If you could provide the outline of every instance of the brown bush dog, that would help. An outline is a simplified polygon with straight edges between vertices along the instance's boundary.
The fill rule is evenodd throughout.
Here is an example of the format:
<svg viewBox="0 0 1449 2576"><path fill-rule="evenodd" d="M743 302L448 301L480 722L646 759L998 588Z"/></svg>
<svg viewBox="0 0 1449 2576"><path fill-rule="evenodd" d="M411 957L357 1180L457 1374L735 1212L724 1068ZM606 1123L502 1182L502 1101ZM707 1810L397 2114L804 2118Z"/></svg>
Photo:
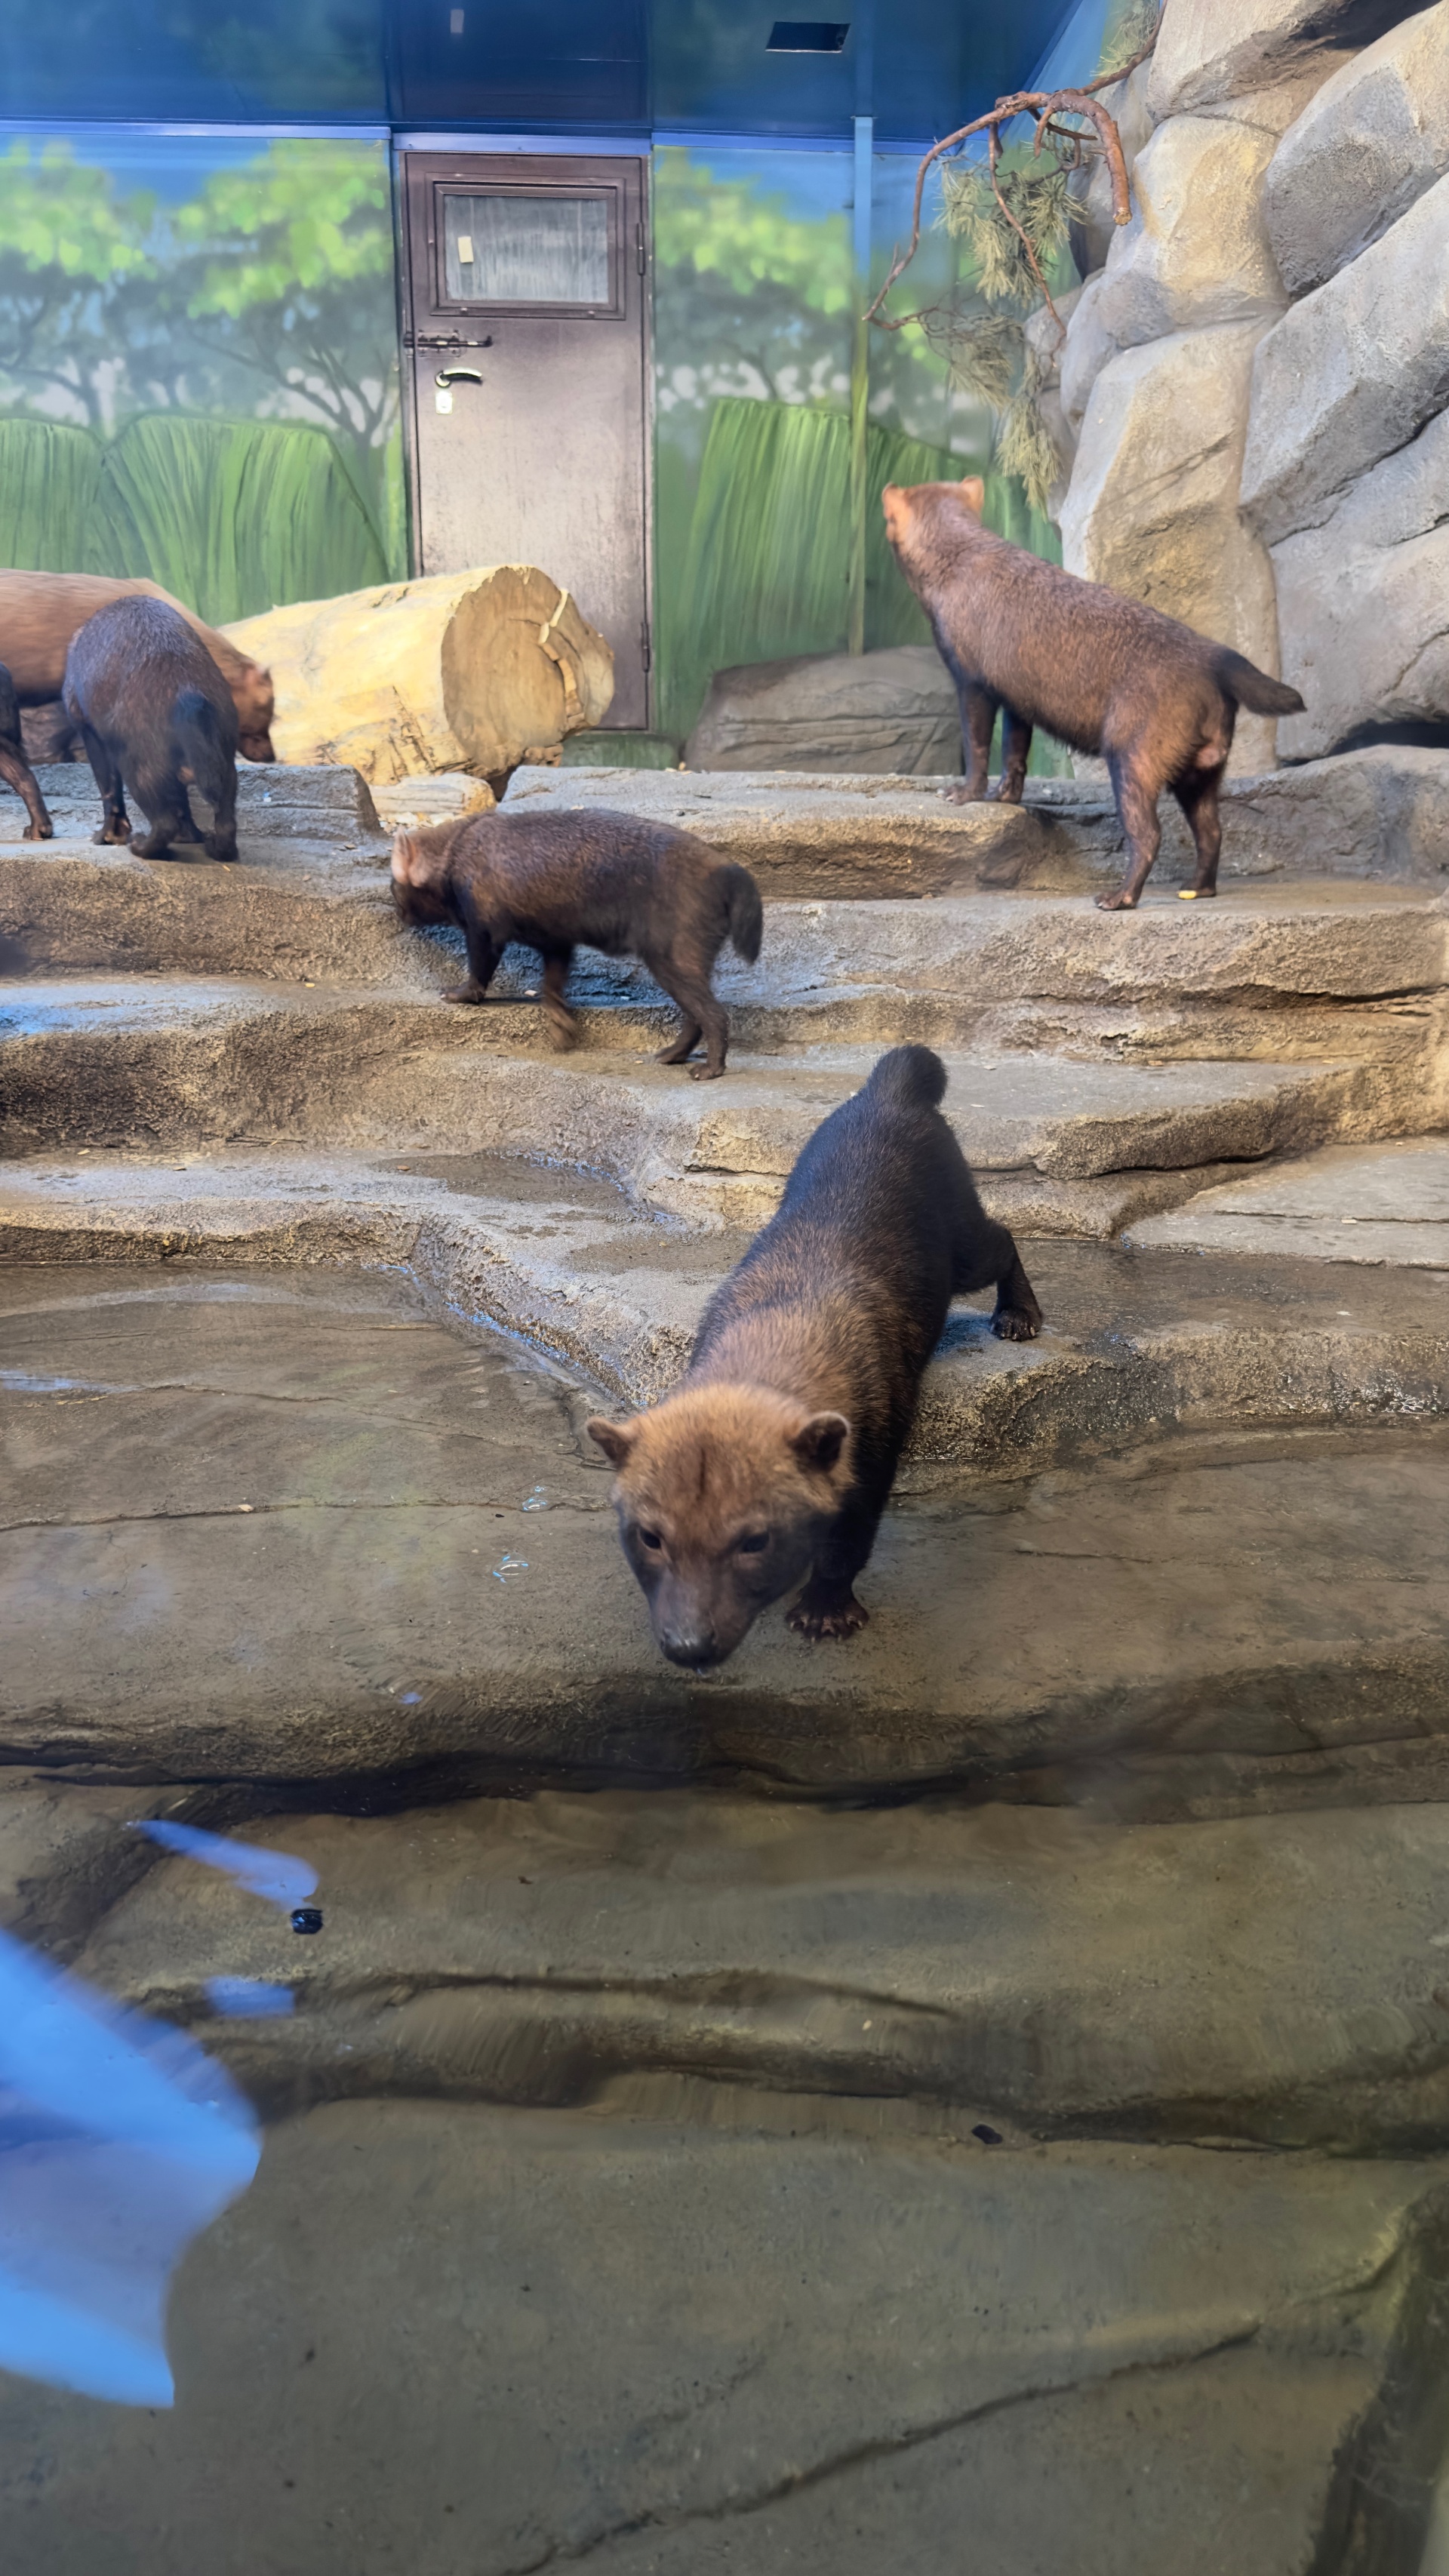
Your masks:
<svg viewBox="0 0 1449 2576"><path fill-rule="evenodd" d="M128 789L152 826L147 838L134 844L138 856L166 858L174 842L199 843L213 860L236 861L237 719L230 691L204 646L181 614L163 600L129 596L100 609L75 635L66 660L64 704L80 730L103 804L103 828L92 837L99 843L124 843L132 837L123 794ZM194 783L213 807L213 828L203 835L192 819L187 784Z"/></svg>
<svg viewBox="0 0 1449 2576"><path fill-rule="evenodd" d="M613 1493L624 1551L646 1596L657 1641L670 1661L699 1669L721 1663L738 1645L760 1612L809 1576L787 1623L811 1640L852 1635L869 1617L852 1589L869 1556L915 1411L918 1389L954 1297L997 1286L993 1331L1010 1340L1035 1338L1042 1316L1009 1231L985 1216L960 1148L939 1109L947 1072L931 1050L907 1044L881 1057L864 1089L826 1118L798 1157L776 1214L708 1305L683 1382L658 1407L618 1424L595 1417L586 1427L618 1468Z"/></svg>
<svg viewBox="0 0 1449 2576"><path fill-rule="evenodd" d="M636 955L678 1007L684 1021L678 1040L660 1052L659 1062L683 1065L703 1035L707 1062L690 1068L693 1080L714 1079L724 1072L730 1022L712 990L711 969L727 937L746 964L759 958L763 920L761 898L753 877L686 832L619 813L590 811L533 816L486 813L398 834L391 859L395 899L404 918L423 924L449 922L463 928L470 980L444 993L450 1003L481 1004L507 946L516 941L541 953L545 1007L557 1046L573 1045L577 1027L563 995L574 946L584 943L611 956Z"/></svg>
<svg viewBox="0 0 1449 2576"><path fill-rule="evenodd" d="M0 663L0 775L24 801L29 819L23 838L30 841L53 838L53 825L26 753L22 737L20 711L13 682L7 668Z"/></svg>
<svg viewBox="0 0 1449 2576"><path fill-rule="evenodd" d="M1103 910L1134 909L1159 851L1159 794L1170 787L1188 821L1198 857L1192 897L1215 897L1221 835L1218 798L1240 706L1275 717L1303 710L1302 697L1234 652L1146 605L1054 567L987 530L981 523L984 484L971 476L959 483L883 489L887 534L904 574L923 604L960 700L966 777L953 796L962 803L986 798L990 743L998 709L1003 715L1003 766L998 798L1020 802L1033 729L1039 724L1072 749L1105 757L1127 846L1128 871L1118 891L1095 898Z"/></svg>
<svg viewBox="0 0 1449 2576"><path fill-rule="evenodd" d="M10 669L22 709L45 707L53 745L46 757L68 757L69 743L61 741L60 710L68 648L82 625L104 607L124 598L144 597L165 602L199 636L230 689L236 711L240 754L251 761L271 761L276 757L269 733L275 710L271 674L183 604L148 579L0 570L0 657Z"/></svg>

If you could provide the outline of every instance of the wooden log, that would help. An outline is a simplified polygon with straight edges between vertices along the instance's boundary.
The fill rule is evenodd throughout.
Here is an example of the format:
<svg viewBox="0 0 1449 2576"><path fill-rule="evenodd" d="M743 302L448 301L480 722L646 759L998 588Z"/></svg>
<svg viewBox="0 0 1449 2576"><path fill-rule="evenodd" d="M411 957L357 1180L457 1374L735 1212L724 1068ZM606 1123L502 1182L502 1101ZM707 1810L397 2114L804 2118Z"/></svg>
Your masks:
<svg viewBox="0 0 1449 2576"><path fill-rule="evenodd" d="M502 565L379 587L282 608L233 624L226 631L237 646L271 668L276 698L273 739L284 762L353 764L370 782L387 783L420 773L462 769L482 778L509 771L525 757L555 750L566 734L599 724L613 694L613 653L584 619L570 595L534 566Z"/></svg>

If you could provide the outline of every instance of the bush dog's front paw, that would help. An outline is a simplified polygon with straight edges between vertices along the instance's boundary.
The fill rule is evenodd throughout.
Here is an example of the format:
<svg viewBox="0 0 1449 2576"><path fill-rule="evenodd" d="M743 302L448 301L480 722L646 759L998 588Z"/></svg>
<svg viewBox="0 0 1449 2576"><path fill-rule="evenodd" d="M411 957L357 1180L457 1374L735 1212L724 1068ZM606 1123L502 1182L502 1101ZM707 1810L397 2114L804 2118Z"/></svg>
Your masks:
<svg viewBox="0 0 1449 2576"><path fill-rule="evenodd" d="M991 1329L998 1337L1014 1341L1028 1341L1038 1337L1041 1319L1018 1309L1008 1309L993 1315Z"/></svg>
<svg viewBox="0 0 1449 2576"><path fill-rule="evenodd" d="M868 1624L869 1613L850 1590L842 1600L835 1592L819 1597L810 1585L786 1615L786 1625L812 1642L848 1638Z"/></svg>

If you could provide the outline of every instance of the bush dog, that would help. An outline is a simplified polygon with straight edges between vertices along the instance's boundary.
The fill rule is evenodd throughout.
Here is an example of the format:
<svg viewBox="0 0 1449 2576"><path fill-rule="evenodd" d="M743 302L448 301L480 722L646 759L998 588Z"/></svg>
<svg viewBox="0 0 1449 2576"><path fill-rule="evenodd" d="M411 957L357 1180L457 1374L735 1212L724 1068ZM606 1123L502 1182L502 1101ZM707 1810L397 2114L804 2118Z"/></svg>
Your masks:
<svg viewBox="0 0 1449 2576"><path fill-rule="evenodd" d="M21 730L21 716L13 681L7 668L0 663L0 775L23 800L29 819L23 838L32 841L53 838L53 825L27 756Z"/></svg>
<svg viewBox="0 0 1449 2576"><path fill-rule="evenodd" d="M1096 898L1104 910L1134 909L1159 849L1158 798L1170 786L1191 828L1199 864L1190 897L1214 897L1221 838L1218 797L1240 705L1269 716L1301 711L1303 698L1235 652L1142 603L1054 567L987 530L980 521L985 489L979 477L883 491L887 535L907 579L927 611L939 650L955 681L960 702L966 775L958 802L986 797L989 751L996 713L1003 713L1002 802L1020 802L1033 728L1039 724L1073 749L1105 756L1127 848L1127 873L1119 890Z"/></svg>
<svg viewBox="0 0 1449 2576"><path fill-rule="evenodd" d="M182 615L163 600L137 596L117 600L97 612L75 635L66 660L64 704L81 732L103 805L102 829L92 837L103 844L130 840L124 793L127 788L152 825L148 838L133 845L143 858L165 858L174 842L200 843L213 860L236 860L236 780L237 720L231 693L206 650ZM213 828L202 836L191 815L187 785L194 782L213 808Z"/></svg>
<svg viewBox="0 0 1449 2576"><path fill-rule="evenodd" d="M880 1058L865 1088L824 1120L795 1162L779 1210L708 1304L684 1380L658 1407L620 1423L594 1418L586 1427L617 1468L613 1493L624 1551L647 1598L657 1642L672 1662L701 1669L724 1661L761 1611L809 1576L787 1622L809 1639L849 1636L868 1619L852 1588L868 1559L913 1417L919 1384L955 1296L997 1286L993 1331L1009 1340L1034 1338L1042 1318L1010 1232L984 1215L968 1167L939 1107L947 1082L941 1059L922 1045L903 1045Z"/></svg>
<svg viewBox="0 0 1449 2576"><path fill-rule="evenodd" d="M164 602L174 610L201 640L231 691L236 711L241 755L252 761L272 761L275 756L269 732L275 709L271 674L151 580L5 570L0 571L0 658L10 668L22 709L43 706L61 700L68 647L81 626L101 609L123 598L144 597ZM49 756L63 758L67 753L58 747Z"/></svg>
<svg viewBox="0 0 1449 2576"><path fill-rule="evenodd" d="M684 1064L703 1035L707 1062L691 1067L692 1079L714 1079L724 1072L730 1022L711 989L711 969L727 936L745 963L757 961L764 917L755 879L687 832L613 812L582 811L535 816L486 813L398 834L391 859L395 898L403 917L419 924L450 922L463 928L470 979L442 996L451 1003L481 1004L506 947L514 941L538 950L543 960L544 1005L557 1046L571 1046L577 1027L563 997L574 945L584 943L610 956L637 955L680 1010L683 1024L678 1040L660 1052L661 1063Z"/></svg>

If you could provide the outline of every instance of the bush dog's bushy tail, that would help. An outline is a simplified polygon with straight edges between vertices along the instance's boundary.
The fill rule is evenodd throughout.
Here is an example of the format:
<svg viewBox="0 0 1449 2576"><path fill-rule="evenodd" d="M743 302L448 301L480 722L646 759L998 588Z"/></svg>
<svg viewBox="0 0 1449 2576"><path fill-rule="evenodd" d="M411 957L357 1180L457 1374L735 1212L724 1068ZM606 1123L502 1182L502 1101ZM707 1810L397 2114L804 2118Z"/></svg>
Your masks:
<svg viewBox="0 0 1449 2576"><path fill-rule="evenodd" d="M1303 711L1304 701L1298 691L1263 672L1245 657L1228 648L1221 648L1215 663L1216 676L1224 692L1239 706L1263 715L1281 716Z"/></svg>
<svg viewBox="0 0 1449 2576"><path fill-rule="evenodd" d="M725 898L727 924L732 945L743 962L753 964L758 961L763 935L763 906L758 886L752 875L740 865L726 864L719 870L716 880Z"/></svg>
<svg viewBox="0 0 1449 2576"><path fill-rule="evenodd" d="M176 734L195 785L214 809L225 797L227 776L232 766L221 739L215 708L198 690L181 690L175 702Z"/></svg>
<svg viewBox="0 0 1449 2576"><path fill-rule="evenodd" d="M899 1046L878 1060L867 1087L883 1099L911 1108L937 1108L945 1097L948 1076L941 1058L927 1046L912 1043Z"/></svg>
<svg viewBox="0 0 1449 2576"><path fill-rule="evenodd" d="M927 1367L954 1296L997 1287L993 1329L1005 1338L1033 1338L1041 1315L1009 1231L985 1216L956 1138L938 1106L946 1088L946 1067L927 1047L909 1044L886 1053L863 1088L828 1116L799 1153L777 1213L709 1302L684 1381L661 1405L622 1424L595 1418L587 1428L618 1470L614 1495L625 1552L648 1598L657 1640L674 1663L716 1665L734 1650L759 1612L809 1577L788 1622L808 1638L847 1637L866 1620L852 1583L868 1560Z"/></svg>

